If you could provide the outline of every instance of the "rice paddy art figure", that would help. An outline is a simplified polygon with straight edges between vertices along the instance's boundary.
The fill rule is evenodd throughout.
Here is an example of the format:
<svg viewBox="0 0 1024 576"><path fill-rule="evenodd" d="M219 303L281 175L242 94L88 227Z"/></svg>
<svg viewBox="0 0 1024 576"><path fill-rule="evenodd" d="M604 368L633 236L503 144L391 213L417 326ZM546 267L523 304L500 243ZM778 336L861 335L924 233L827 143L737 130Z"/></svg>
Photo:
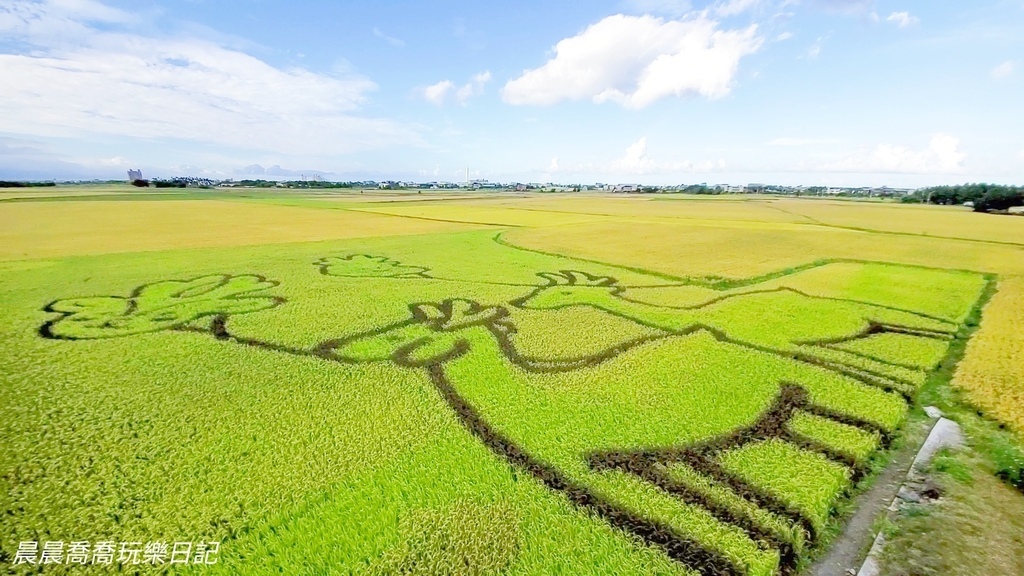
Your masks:
<svg viewBox="0 0 1024 576"><path fill-rule="evenodd" d="M817 440L809 430L825 427L862 440L870 453L895 429L906 410L906 401L855 370L839 370L825 362L804 361L796 351L807 342L846 338L881 327L927 338L948 338L946 324L905 312L836 299L818 298L785 289L730 294L693 308L670 308L632 300L614 278L573 271L540 274L548 282L506 306L457 297L408 304L408 317L374 329L326 340L306 349L233 334L228 323L233 315L268 310L285 302L268 291L278 284L257 275L217 275L143 285L129 295L57 300L44 309L59 315L39 328L41 337L70 340L120 337L163 330L208 334L222 342L342 364L387 363L424 374L461 424L496 456L600 519L700 573L738 575L768 569L790 572L803 545L813 542L827 512L807 506L782 486L768 486L730 465L734 459L765 466L781 452L835 480L822 488L834 497L862 471L863 456ZM627 341L593 354L564 359L539 358L522 354L513 343L515 313L519 308L552 309L587 305L656 329L656 334ZM375 255L319 259L320 272L331 277L400 279L431 278L428 270ZM721 533L739 534L749 555L760 559L756 569L713 545L701 526L710 523ZM754 302L776 330L767 334L746 329L731 304ZM707 429L693 410L746 402L726 422ZM710 382L742 366L748 392L743 399L714 398L734 391ZM693 517L668 516L647 504L652 493ZM794 310L812 315L811 323L787 322ZM682 373L676 363L680 358L696 357ZM643 407L631 391L642 391ZM560 431L542 438L536 431Z"/></svg>
<svg viewBox="0 0 1024 576"><path fill-rule="evenodd" d="M407 265L384 256L377 256L362 254L351 254L344 256L324 257L314 263L319 267L321 274L328 276L358 278L430 278L429 269L419 266Z"/></svg>
<svg viewBox="0 0 1024 576"><path fill-rule="evenodd" d="M672 333L680 333L700 327L719 333L723 338L759 349L790 355L795 359L817 363L845 373L853 372L872 381L875 385L911 396L916 385L889 373L882 373L865 366L863 359L822 349L818 345L830 346L876 334L891 333L946 341L951 340L957 329L956 323L903 310L856 301L810 295L790 288L752 289L729 292L692 306L669 306L652 304L631 298L629 291L614 278L572 270L538 273L547 283L512 302L513 306L530 309L558 309L579 306L591 307L654 328Z"/></svg>
<svg viewBox="0 0 1024 576"><path fill-rule="evenodd" d="M169 280L137 287L128 297L110 296L63 299L52 302L43 309L47 312L59 313L59 317L46 322L40 329L40 335L49 338L76 340L120 337L183 327L200 319L255 312L275 307L283 303L285 299L263 293L279 284L257 275L210 275L187 280Z"/></svg>
<svg viewBox="0 0 1024 576"><path fill-rule="evenodd" d="M784 443L848 477L856 475L858 463L852 458L800 434L789 423L802 413L880 437L885 432L873 423L815 404L801 385L781 383L767 411L736 431L700 441L653 448L645 443L645 426L673 428L673 420L685 419L686 399L670 392L657 401L668 406L669 421L653 421L610 439L599 431L603 424L571 411L506 411L494 408L498 398L524 403L539 392L530 378L502 376L494 382L494 365L504 363L528 373L540 374L593 368L633 349L664 339L695 337L697 333L662 336L622 346L587 359L540 361L520 356L507 338L516 330L506 307L486 306L470 300L452 299L437 303L410 304L410 319L319 345L317 355L344 363L391 362L404 367L424 370L463 425L498 456L567 497L570 502L603 518L610 524L660 548L675 559L706 574L744 574L748 569L692 537L685 528L658 519L656 514L628 506L629 495L615 492L626 488L609 488L606 475L621 471L689 506L700 507L718 521L738 528L759 546L777 550L783 571L795 563L795 550L816 538L817 520L781 497L726 469L718 459L726 453L770 441ZM676 464L685 465L749 506L745 513L716 500L705 492L670 477L664 470ZM575 451L532 449L536 444L522 430L560 428L576 430L584 449ZM778 520L773 527L762 522L764 515Z"/></svg>

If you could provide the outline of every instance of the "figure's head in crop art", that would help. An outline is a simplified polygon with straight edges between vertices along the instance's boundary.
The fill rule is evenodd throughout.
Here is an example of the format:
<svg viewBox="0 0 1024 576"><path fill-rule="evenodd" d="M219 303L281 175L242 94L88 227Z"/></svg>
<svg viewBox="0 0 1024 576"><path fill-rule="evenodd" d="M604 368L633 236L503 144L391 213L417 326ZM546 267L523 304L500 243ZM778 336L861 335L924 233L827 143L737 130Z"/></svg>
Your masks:
<svg viewBox="0 0 1024 576"><path fill-rule="evenodd" d="M184 281L171 280L140 286L128 297L112 296L65 299L52 302L44 310L59 313L60 317L46 323L39 331L44 337L64 339L93 339L119 337L180 327L205 317L241 314L272 308L283 302L282 298L260 293L278 284L255 275L211 275Z"/></svg>
<svg viewBox="0 0 1024 576"><path fill-rule="evenodd" d="M530 294L514 302L518 306L531 309L555 309L569 306L589 304L598 304L604 299L622 292L615 279L607 276L599 276L572 270L565 270L558 272L542 272L537 275L546 280L546 284L535 290Z"/></svg>
<svg viewBox="0 0 1024 576"><path fill-rule="evenodd" d="M460 299L449 299L439 303L422 303L410 305L412 319L374 331L324 343L321 347L321 352L331 357L352 362L363 362L391 360L398 364L406 366L425 366L438 364L465 354L469 349L469 337L472 331L486 331L492 334L509 334L515 329L509 322L507 309L499 307L487 307L473 301Z"/></svg>
<svg viewBox="0 0 1024 576"><path fill-rule="evenodd" d="M346 256L323 257L315 263L323 274L327 276L358 278L429 278L428 269L420 266L407 265L383 256L377 256L358 254L351 254Z"/></svg>

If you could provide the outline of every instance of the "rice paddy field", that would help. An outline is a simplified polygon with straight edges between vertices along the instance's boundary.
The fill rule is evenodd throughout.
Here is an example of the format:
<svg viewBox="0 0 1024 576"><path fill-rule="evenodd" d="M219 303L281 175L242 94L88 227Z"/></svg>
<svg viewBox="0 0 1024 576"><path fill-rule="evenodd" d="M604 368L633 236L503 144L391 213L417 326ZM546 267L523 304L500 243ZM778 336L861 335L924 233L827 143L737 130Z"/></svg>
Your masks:
<svg viewBox="0 0 1024 576"><path fill-rule="evenodd" d="M1024 218L988 216L953 208L809 199L523 194L310 194L219 190L140 197L123 188L0 197L0 566L16 574L199 571L211 574L720 574L762 576L797 573L826 545L840 509L900 435L926 386L953 386L957 398L1024 439ZM145 543L216 542L216 564L180 566L143 556L112 563L14 563L21 541ZM958 362L950 380L936 369Z"/></svg>

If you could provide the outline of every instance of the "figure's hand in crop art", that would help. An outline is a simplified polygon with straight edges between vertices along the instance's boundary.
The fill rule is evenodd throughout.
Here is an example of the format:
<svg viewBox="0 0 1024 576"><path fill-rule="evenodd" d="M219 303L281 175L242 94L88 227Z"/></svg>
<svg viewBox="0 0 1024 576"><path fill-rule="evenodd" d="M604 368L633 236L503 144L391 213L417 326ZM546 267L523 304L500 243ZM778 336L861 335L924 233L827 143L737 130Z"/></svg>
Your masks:
<svg viewBox="0 0 1024 576"><path fill-rule="evenodd" d="M59 313L59 317L46 323L40 330L40 334L49 338L72 339L93 339L118 337L177 328L203 318L249 313L272 308L282 303L284 299L265 293L269 289L275 287L277 283L256 275L210 275L187 280L170 280L140 286L127 297L111 296L76 298L57 300L46 306L45 311Z"/></svg>
<svg viewBox="0 0 1024 576"><path fill-rule="evenodd" d="M366 333L322 343L319 348L320 353L331 358L347 362L364 362L390 360L402 366L418 367L438 365L467 353L470 349L470 341L474 336L487 338L492 335L502 340L515 329L508 321L508 312L504 308L483 306L476 302L462 299L449 299L439 303L419 303L410 305L411 319L391 325Z"/></svg>

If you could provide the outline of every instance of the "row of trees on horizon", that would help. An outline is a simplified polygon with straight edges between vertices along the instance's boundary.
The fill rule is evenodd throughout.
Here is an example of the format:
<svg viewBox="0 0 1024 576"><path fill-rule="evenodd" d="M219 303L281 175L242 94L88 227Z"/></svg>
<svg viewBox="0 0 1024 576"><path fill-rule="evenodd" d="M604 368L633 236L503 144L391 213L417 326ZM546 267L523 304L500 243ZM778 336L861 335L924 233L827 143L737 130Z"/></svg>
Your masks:
<svg viewBox="0 0 1024 576"><path fill-rule="evenodd" d="M948 186L939 186L920 189L903 200L907 202L921 202L944 205L960 205L972 202L975 212L1001 211L1018 206L1024 206L1024 187L1009 186L980 183L967 184Z"/></svg>

